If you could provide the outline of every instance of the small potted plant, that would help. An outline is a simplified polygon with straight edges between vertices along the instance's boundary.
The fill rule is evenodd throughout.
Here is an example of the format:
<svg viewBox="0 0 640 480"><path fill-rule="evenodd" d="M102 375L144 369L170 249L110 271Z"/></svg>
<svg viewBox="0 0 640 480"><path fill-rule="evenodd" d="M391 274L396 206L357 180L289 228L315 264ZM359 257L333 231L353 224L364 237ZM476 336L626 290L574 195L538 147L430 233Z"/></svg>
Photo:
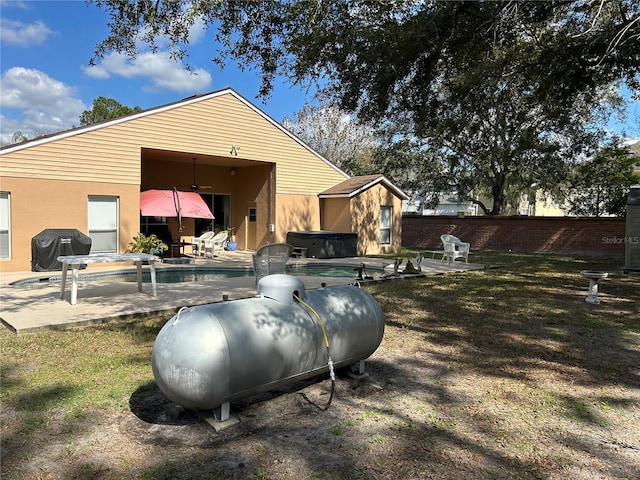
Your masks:
<svg viewBox="0 0 640 480"><path fill-rule="evenodd" d="M127 250L128 253L143 253L157 255L161 255L163 251L168 249L168 246L154 234L152 234L148 237L141 233L138 233L138 235L134 236L132 240L128 245Z"/></svg>
<svg viewBox="0 0 640 480"><path fill-rule="evenodd" d="M234 251L237 249L237 245L236 238L235 234L233 233L234 227L231 227L228 231L229 236L229 240L227 243L227 250L230 251Z"/></svg>

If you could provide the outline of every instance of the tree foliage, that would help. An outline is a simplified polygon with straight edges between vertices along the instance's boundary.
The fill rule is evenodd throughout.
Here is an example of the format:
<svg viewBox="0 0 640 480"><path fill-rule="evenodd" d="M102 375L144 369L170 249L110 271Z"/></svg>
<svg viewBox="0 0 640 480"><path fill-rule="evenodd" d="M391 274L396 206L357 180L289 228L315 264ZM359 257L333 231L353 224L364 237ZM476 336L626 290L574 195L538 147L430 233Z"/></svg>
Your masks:
<svg viewBox="0 0 640 480"><path fill-rule="evenodd" d="M599 217L605 215L624 216L626 211L626 201L631 186L640 183L640 174L634 172L634 167L640 167L640 157L630 154L627 149L621 146L615 141L611 144L599 151L592 157L578 164L571 173L565 189L565 194L570 207L570 212L575 215Z"/></svg>
<svg viewBox="0 0 640 480"><path fill-rule="evenodd" d="M23 143L29 140L26 134L25 134L21 131L15 131L11 137L11 144Z"/></svg>
<svg viewBox="0 0 640 480"><path fill-rule="evenodd" d="M493 206L481 206L489 213L501 213L508 195L532 184L549 185L565 174L577 152L591 152L602 133L597 127L602 117L622 104L616 88L623 81L637 98L640 93L640 4L639 0L459 1L380 0L235 2L139 0L93 0L112 14L111 33L96 49L96 58L113 49L135 55L138 40L155 48L159 39L168 43L176 57L185 57L189 30L197 20L214 29L221 48L213 57L221 66L234 59L243 67L258 68L262 79L260 94L268 97L276 76L283 75L298 84L322 83L325 93L336 100L340 109L355 113L361 121L375 121L395 133L377 155L382 167L408 178L405 187L412 183L456 191L463 195L486 193L493 197ZM402 166L399 157L413 163ZM414 150L400 151L409 144ZM433 165L416 165L423 161Z"/></svg>
<svg viewBox="0 0 640 480"><path fill-rule="evenodd" d="M103 121L120 117L133 113L141 111L141 108L137 106L133 108L121 105L119 102L113 99L100 96L99 98L94 99L92 109L83 111L79 118L81 126L89 125Z"/></svg>
<svg viewBox="0 0 640 480"><path fill-rule="evenodd" d="M294 119L287 118L283 119L283 126L296 135L315 150L332 163L350 174L355 175L369 173L372 153L376 145L376 136L374 128L370 126L359 124L347 113L330 104L318 105L320 106L305 105Z"/></svg>
<svg viewBox="0 0 640 480"><path fill-rule="evenodd" d="M149 44L155 50L159 41L168 42L174 56L184 58L190 29L198 19L216 30L216 38L223 47L213 57L221 65L233 58L245 66L256 65L263 79L261 95L269 95L276 75L285 75L297 82L324 77L338 95L344 109L380 118L392 108L414 113L416 124L424 123L432 112L423 108L439 100L432 95L443 77L455 80L465 71L461 91L470 88L485 75L499 78L505 75L528 77L532 88L553 107L558 99L571 103L575 94L613 80L625 79L633 91L638 91L640 9L637 0L616 0L586 1L554 0L543 2L509 1L479 2L402 0L383 2L377 0L327 1L212 2L208 0L181 1L153 0L88 0L111 13L110 34L97 48L94 59L113 49L135 56L138 42Z"/></svg>
<svg viewBox="0 0 640 480"><path fill-rule="evenodd" d="M17 131L12 134L10 141L6 143L8 145L12 145L26 142L30 140L28 135L21 131ZM32 139L40 138L48 135L48 133L40 130L34 130L33 133ZM4 146L5 142L1 145Z"/></svg>

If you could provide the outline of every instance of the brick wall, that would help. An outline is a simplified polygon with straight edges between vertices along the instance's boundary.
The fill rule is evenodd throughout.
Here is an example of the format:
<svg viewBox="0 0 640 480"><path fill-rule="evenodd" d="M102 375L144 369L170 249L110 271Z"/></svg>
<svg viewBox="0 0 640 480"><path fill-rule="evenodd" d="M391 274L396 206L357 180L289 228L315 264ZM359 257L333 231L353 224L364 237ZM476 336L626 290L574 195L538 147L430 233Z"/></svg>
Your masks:
<svg viewBox="0 0 640 480"><path fill-rule="evenodd" d="M462 217L452 216L403 216L402 246L435 249L441 248L440 235L446 233L454 235L464 241L471 243L472 250L479 249L507 250L536 252L625 254L624 238L626 231L626 219L614 218L531 217L503 217L481 216Z"/></svg>

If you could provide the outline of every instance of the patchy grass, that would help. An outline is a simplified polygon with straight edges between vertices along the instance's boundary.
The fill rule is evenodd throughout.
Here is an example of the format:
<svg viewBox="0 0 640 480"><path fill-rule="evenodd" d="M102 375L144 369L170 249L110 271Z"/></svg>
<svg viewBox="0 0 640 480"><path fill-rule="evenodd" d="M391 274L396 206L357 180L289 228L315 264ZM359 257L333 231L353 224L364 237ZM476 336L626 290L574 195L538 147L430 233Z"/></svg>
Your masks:
<svg viewBox="0 0 640 480"><path fill-rule="evenodd" d="M465 273L389 282L365 286L380 302L388 320L384 340L367 364L368 380L358 381L340 375L332 407L324 414L301 400L300 391L326 400L328 381L323 378L233 405L240 425L216 434L199 416L176 408L163 398L154 383L150 363L152 344L166 317L63 331L45 331L17 336L1 331L2 479L100 478L105 479L233 478L308 479L413 478L631 479L640 477L640 277L620 275L621 258L562 256L474 251L472 261L494 267ZM609 271L612 277L600 285L601 305L585 303L588 281L578 273L584 269Z"/></svg>

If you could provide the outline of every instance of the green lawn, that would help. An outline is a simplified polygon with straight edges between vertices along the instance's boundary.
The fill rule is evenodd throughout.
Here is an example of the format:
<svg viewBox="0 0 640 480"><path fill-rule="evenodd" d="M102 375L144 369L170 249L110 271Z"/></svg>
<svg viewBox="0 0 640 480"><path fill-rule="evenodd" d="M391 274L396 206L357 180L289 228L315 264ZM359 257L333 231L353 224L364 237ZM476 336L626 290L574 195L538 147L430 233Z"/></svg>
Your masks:
<svg viewBox="0 0 640 480"><path fill-rule="evenodd" d="M265 414L261 409L276 408L287 396L249 405L240 410L241 428L220 438L199 430L192 435L206 435L207 441L185 444L147 440L153 434L165 437L178 427L146 424L131 416L132 395L157 395L149 359L156 334L168 318L151 318L63 331L43 331L16 336L5 329L1 330L2 478L429 478L553 478L638 478L640 463L640 277L621 274L622 258L474 251L471 261L488 266L483 270L365 285L381 304L387 320L384 342L369 362L370 384L356 388L344 379L332 406L324 415L300 406L297 411ZM586 304L588 281L578 273L584 269L609 271L612 277L601 284L601 305ZM242 452L241 467L228 464ZM341 456L328 459L319 449ZM279 431L281 422L286 422L289 434ZM302 436L307 442L291 441Z"/></svg>

